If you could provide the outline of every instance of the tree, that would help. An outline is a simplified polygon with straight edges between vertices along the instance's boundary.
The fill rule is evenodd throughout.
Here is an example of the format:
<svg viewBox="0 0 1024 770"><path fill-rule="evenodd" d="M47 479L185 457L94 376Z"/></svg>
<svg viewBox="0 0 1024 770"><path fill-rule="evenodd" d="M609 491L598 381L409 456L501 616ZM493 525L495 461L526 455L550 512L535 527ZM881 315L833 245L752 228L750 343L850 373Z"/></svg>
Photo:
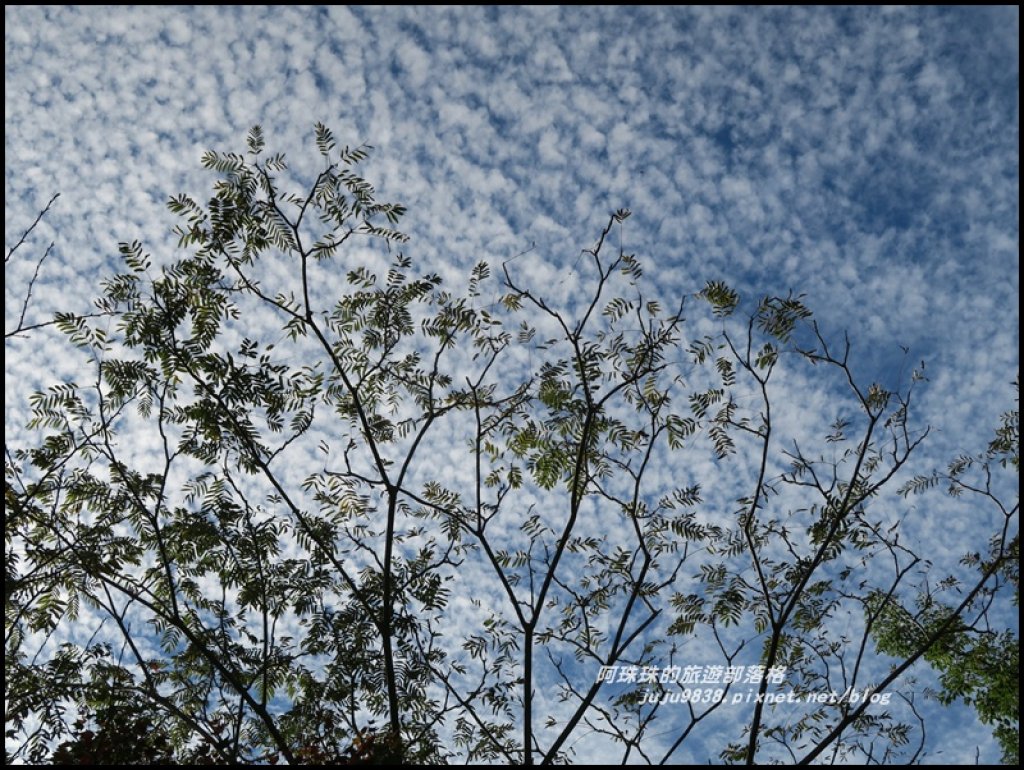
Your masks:
<svg viewBox="0 0 1024 770"><path fill-rule="evenodd" d="M872 505L904 470L928 432L911 424L911 401L921 375L895 389L857 382L848 344L831 343L799 296L767 297L739 324L740 297L723 282L711 281L695 296L721 319L721 334L686 339L683 298L661 298L620 241L628 210L613 213L562 295L538 289L507 260L494 275L486 260L472 268L464 292L446 289L437 273L418 274L403 251L402 205L382 202L356 169L370 148L338 147L330 130L318 123L315 140L325 167L301 195L280 189L285 158L266 154L259 126L249 131L246 154L207 152L201 162L218 176L206 206L183 194L169 201L184 257L157 267L138 241L120 244L125 271L105 280L93 316L59 315L55 322L87 356L89 386L63 382L33 396L29 427L43 434L34 447L7 450L5 476L7 566L5 600L6 722L15 760L88 759L113 735L130 735L139 761L297 763L492 761L530 764L571 760L583 738L620 746L623 761L677 759L687 739L730 725L716 758L739 761L838 759L889 761L906 752L916 705L880 699L920 657L956 649L975 600L995 601L1016 546L1017 505L1003 505L994 486L985 497L1006 515L964 602L899 650L878 635L901 600L930 585L927 563L899 539L900 520ZM833 378L847 399L818 445L787 441L774 377L780 371ZM681 665L687 644L707 656L699 667ZM872 633L895 664L870 652Z"/></svg>
<svg viewBox="0 0 1024 770"><path fill-rule="evenodd" d="M914 611L879 596L878 621L871 630L880 650L895 656L910 655L915 648L928 647L923 657L941 673L941 688L933 696L946 705L959 698L974 706L983 723L994 725L994 733L1002 750L1003 763L1019 765L1019 635L991 616L1001 589L1012 589L1014 607L1019 607L1019 535L1010 533L1016 511L1004 509L992 490L991 465L1010 466L1019 474L1019 408L1006 412L986 452L978 457L962 456L953 461L945 472L916 477L902 489L905 494L918 493L944 483L950 496L975 495L1001 508L1003 526L990 543L986 559L976 552L966 554L962 562L981 574L983 587L956 606L948 606L930 589L916 595ZM944 588L959 588L957 583L949 580ZM934 645L925 645L931 636L939 637ZM1019 379L1015 384L1019 393Z"/></svg>

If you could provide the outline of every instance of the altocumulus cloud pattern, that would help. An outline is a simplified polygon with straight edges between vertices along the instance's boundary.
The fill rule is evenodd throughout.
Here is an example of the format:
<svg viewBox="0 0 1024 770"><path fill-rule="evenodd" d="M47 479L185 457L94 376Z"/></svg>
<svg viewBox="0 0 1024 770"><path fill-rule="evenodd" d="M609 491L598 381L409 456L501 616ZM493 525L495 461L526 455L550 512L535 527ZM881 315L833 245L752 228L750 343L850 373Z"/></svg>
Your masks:
<svg viewBox="0 0 1024 770"><path fill-rule="evenodd" d="M35 254L56 243L34 290L27 323L41 322L57 310L86 311L99 277L114 270L118 241L139 239L156 254L173 252L166 196L181 191L202 195L209 184L196 162L204 148L237 149L250 125L261 123L273 149L286 151L299 177L317 172L309 144L313 122L326 122L343 142L376 146L365 172L386 199L398 199L410 210L403 224L416 259L454 282L479 258L500 262L527 251L517 262L537 286L562 286L611 211L628 206L627 246L643 258L666 296L694 293L709 279L725 278L745 294L803 292L822 323L857 340L856 367L865 378L884 380L925 358L931 380L918 405L920 418L938 429L925 452L938 466L966 443L983 443L1008 399L1019 360L1019 12L1017 8L517 8L111 8L9 6L5 10L5 243L15 241L56 191L62 197L25 246ZM4 374L7 439L18 442L28 393L75 372L56 334L11 341ZM955 563L972 525L962 517L916 533L934 553ZM6 326L13 324L35 264L27 260L9 265L5 285ZM973 761L973 747L991 740L968 710L945 716L964 733L964 754L945 761Z"/></svg>

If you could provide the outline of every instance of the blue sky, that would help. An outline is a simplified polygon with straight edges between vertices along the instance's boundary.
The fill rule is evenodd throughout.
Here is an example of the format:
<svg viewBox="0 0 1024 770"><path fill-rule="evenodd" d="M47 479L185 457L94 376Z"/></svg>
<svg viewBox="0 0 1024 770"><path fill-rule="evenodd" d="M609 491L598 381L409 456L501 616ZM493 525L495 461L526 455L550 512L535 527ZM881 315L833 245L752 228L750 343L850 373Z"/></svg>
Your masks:
<svg viewBox="0 0 1024 770"><path fill-rule="evenodd" d="M33 255L56 243L36 288L28 322L43 320L58 309L87 310L99 277L114 270L118 241L141 240L158 256L174 254L166 197L184 191L202 197L210 182L197 163L203 149L241 150L247 128L260 122L272 150L286 151L298 177L317 168L311 126L319 120L333 128L341 143L375 145L365 171L382 195L408 206L409 254L454 282L481 258L496 264L533 247L516 265L532 280L556 286L570 276L580 248L591 244L612 211L625 206L635 212L623 232L666 297L694 293L709 279L725 279L747 296L800 291L826 329L850 331L857 370L865 379L895 383L900 367L926 360L930 381L919 398L920 420L935 427L923 461L941 464L956 452L981 448L1010 399L1019 361L1019 12L1017 8L406 8L108 8L8 6L5 11L5 243L12 244L55 192L62 196L24 249ZM77 363L53 335L10 343L5 371L5 424L10 437L23 421L26 389L72 375ZM10 328L35 264L27 259L8 264L5 285L6 324ZM963 749L968 759L988 732L975 724ZM971 523L957 520L945 524L954 541L969 534ZM953 553L924 525L917 537ZM794 402L824 403L797 392Z"/></svg>

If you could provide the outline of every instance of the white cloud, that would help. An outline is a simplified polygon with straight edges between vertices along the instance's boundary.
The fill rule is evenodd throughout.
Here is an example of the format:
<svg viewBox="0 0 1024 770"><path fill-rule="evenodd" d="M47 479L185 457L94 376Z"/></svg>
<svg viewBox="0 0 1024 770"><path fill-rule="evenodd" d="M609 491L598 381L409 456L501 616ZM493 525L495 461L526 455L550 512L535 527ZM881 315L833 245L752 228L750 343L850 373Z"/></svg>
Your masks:
<svg viewBox="0 0 1024 770"><path fill-rule="evenodd" d="M1019 23L1016 9L640 8L111 8L9 6L5 11L5 242L12 243L55 191L63 197L5 276L6 323L10 327L37 256L52 239L57 244L37 286L28 321L39 322L60 308L87 309L99 278L115 269L116 242L142 238L160 263L174 258L166 196L184 190L204 199L211 178L197 167L201 148L240 149L248 126L262 123L271 149L287 151L299 180L316 171L310 128L318 120L333 126L341 143L377 145L367 172L382 197L409 205L410 253L454 281L481 257L499 263L536 243L535 250L514 264L531 286L548 287L559 302L569 297L570 267L615 208L631 206L627 246L647 260L656 290L669 299L695 291L708 279L726 278L749 295L800 290L829 332L850 328L859 372L894 378L903 361L897 342L928 360L931 379L921 396L922 419L938 428L927 457L940 463L957 450L980 447L1010 396L1006 385L1019 365ZM20 441L27 390L74 375L75 362L53 334L7 348L5 415L8 434ZM794 381L795 399L824 406L808 385ZM967 538L971 530L962 520L950 526Z"/></svg>

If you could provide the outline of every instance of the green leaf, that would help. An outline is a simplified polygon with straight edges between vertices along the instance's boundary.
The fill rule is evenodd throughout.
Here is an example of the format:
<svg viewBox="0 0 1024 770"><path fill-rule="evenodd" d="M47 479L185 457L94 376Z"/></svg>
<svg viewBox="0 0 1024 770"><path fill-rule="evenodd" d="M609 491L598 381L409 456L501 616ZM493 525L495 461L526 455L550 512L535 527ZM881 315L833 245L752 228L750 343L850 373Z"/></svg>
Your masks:
<svg viewBox="0 0 1024 770"><path fill-rule="evenodd" d="M711 305L716 316L728 316L734 311L739 302L739 295L722 281L709 281L698 296L706 300Z"/></svg>
<svg viewBox="0 0 1024 770"><path fill-rule="evenodd" d="M322 156L328 157L336 145L333 133L323 124L318 121L315 125L316 144Z"/></svg>
<svg viewBox="0 0 1024 770"><path fill-rule="evenodd" d="M251 128L247 137L247 142L250 152L255 155L260 154L264 148L265 144L264 136L261 126L257 124Z"/></svg>

